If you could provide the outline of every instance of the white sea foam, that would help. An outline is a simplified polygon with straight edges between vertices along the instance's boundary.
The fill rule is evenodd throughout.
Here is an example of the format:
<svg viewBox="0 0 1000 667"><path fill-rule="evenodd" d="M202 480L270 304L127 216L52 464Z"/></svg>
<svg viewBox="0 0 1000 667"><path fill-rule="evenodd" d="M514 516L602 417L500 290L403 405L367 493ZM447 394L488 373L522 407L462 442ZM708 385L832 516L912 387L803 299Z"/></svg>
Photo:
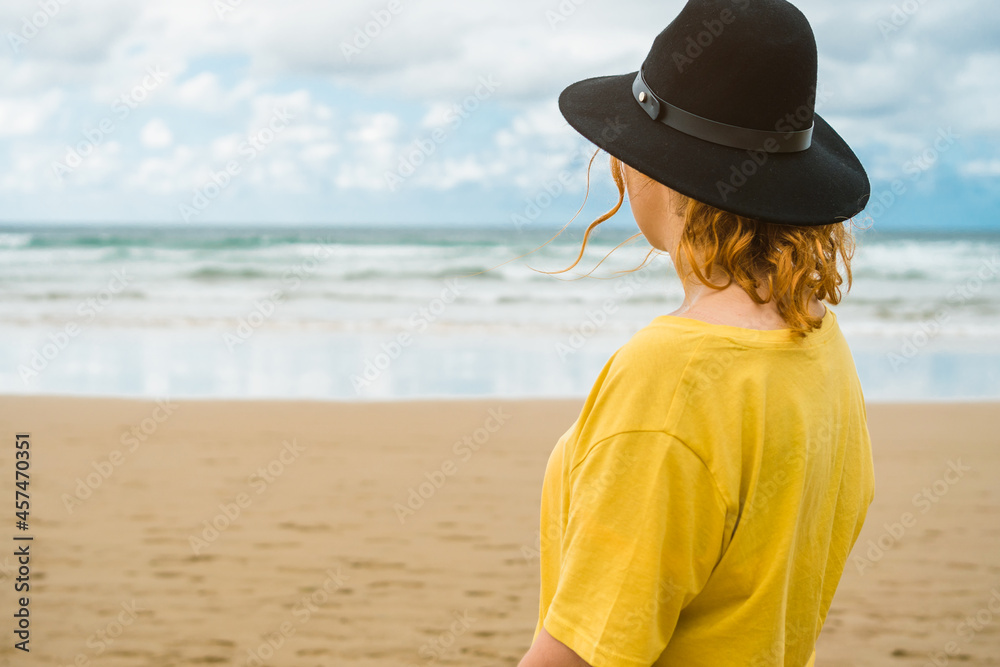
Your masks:
<svg viewBox="0 0 1000 667"><path fill-rule="evenodd" d="M635 243L612 254L594 273L606 279L565 279L592 269L628 232L607 231L593 241L576 271L556 276L535 272L561 269L575 260L580 239L562 238L523 259L508 261L539 246L548 236L518 236L509 230L473 231L354 229L256 233L248 230L188 230L171 234L162 230L30 232L0 232L0 361L0 393L31 391L122 393L164 385L192 395L244 395L214 383L214 373L243 378L237 359L285 359L255 370L252 386L289 386L295 373L330 373L325 397L351 397L343 382L376 346L405 332L419 341L412 347L438 359L443 376L451 373L447 353L461 353L476 376L498 372L497 386L484 381L473 390L457 369L451 386L458 393L520 392L527 395L581 393L611 351L654 317L679 308L684 294L667 257L660 256L638 273L615 275L640 265L649 247ZM1000 344L1000 236L936 237L863 236L853 263L854 286L835 309L849 343L867 360L858 369L878 397L908 397L902 378L920 372L944 379L938 385L913 376L912 385L925 395L952 396L986 378L976 395L986 395L1000 361L994 352ZM83 331L36 384L25 383L14 371L52 336L73 323ZM426 360L395 363L391 381L375 391L378 396L419 394ZM170 380L170 372L130 376L149 366L151 356L165 355L190 369L190 378ZM248 321L256 322L245 353L227 351L222 337ZM552 361L558 344L591 327L585 347L568 359ZM919 350L894 370L888 357L916 340ZM109 292L115 273L129 277L124 289ZM944 360L967 370L949 375L940 368ZM555 374L542 386L532 368ZM978 363L967 362L969 351L976 351Z"/></svg>

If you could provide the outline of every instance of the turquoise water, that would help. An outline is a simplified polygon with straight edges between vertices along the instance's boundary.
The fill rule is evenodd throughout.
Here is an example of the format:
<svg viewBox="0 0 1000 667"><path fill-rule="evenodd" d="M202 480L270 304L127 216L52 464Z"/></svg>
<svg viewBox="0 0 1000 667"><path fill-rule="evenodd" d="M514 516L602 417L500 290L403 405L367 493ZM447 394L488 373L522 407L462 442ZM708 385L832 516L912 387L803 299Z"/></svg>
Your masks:
<svg viewBox="0 0 1000 667"><path fill-rule="evenodd" d="M0 228L0 393L90 395L376 399L428 396L583 396L608 356L650 319L678 308L684 296L667 257L656 257L639 273L615 274L640 265L650 249L642 241L620 248L597 269L596 278L573 280L532 271L561 269L575 258L580 242L577 228L527 258L506 263L544 242L554 230L360 227L293 230L250 228L98 228L50 229ZM1000 235L888 235L860 234L852 289L835 309L853 352L869 400L1000 398ZM595 237L580 267L587 271L635 230L609 227Z"/></svg>

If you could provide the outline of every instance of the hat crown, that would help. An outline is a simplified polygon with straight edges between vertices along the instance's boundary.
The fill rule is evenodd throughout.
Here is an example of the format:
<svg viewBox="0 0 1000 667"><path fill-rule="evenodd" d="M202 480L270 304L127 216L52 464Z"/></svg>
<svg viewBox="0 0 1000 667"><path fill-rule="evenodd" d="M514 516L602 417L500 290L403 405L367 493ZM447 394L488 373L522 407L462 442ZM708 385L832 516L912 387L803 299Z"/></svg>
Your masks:
<svg viewBox="0 0 1000 667"><path fill-rule="evenodd" d="M681 12L656 38L643 65L645 81L658 97L688 112L721 123L759 130L802 130L813 124L817 74L817 49L814 35L806 17L786 0L689 0Z"/></svg>

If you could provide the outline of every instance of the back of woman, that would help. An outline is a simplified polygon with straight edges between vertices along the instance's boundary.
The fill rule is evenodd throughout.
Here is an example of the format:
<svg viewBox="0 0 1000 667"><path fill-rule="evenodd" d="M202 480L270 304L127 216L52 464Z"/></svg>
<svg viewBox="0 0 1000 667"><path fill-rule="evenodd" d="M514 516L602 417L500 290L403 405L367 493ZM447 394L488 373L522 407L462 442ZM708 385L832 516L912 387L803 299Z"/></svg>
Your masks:
<svg viewBox="0 0 1000 667"><path fill-rule="evenodd" d="M597 380L579 418L558 442L548 462L542 496L542 578L539 622L556 638L572 638L589 664L724 665L804 665L809 657L873 495L873 471L863 398L851 355L831 309L820 328L799 343L786 331L754 331L671 316L656 317L613 356Z"/></svg>
<svg viewBox="0 0 1000 667"><path fill-rule="evenodd" d="M869 180L853 151L815 111L816 47L807 19L785 0L738 3L721 0L692 0L658 37L639 72L580 81L563 91L559 107L573 126L610 155L619 204L591 225L585 236L620 209L627 194L639 231L655 249L670 255L685 292L684 304L669 314L656 315L607 361L576 421L556 443L546 466L541 499L541 592L535 636L522 665L812 666L815 645L874 493L873 464L864 398L853 359L833 309L851 282L852 237L845 223L862 210L870 194ZM697 59L683 56L686 35L719 25ZM601 131L613 117L622 133Z"/></svg>

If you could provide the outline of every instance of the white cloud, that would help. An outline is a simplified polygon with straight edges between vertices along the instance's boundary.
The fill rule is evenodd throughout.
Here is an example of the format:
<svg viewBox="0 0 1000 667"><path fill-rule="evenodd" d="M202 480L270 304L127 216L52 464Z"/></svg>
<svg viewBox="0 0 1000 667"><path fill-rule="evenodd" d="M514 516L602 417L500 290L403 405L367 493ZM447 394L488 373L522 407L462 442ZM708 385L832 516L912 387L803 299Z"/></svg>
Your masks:
<svg viewBox="0 0 1000 667"><path fill-rule="evenodd" d="M317 170L324 169L331 158L340 152L340 148L337 144L330 142L321 142L319 143L311 143L301 150L298 154L298 159L312 168Z"/></svg>
<svg viewBox="0 0 1000 667"><path fill-rule="evenodd" d="M89 155L85 157L82 165L74 169L66 178L66 183L78 188L103 187L115 181L114 176L127 170L124 160L124 145L118 140L110 139L98 144Z"/></svg>
<svg viewBox="0 0 1000 667"><path fill-rule="evenodd" d="M467 156L457 160L447 159L440 163L429 165L425 173L424 182L430 187L441 190L447 190L465 183L477 183L484 184L488 183L491 173L497 171L497 167L489 162L480 160L473 156Z"/></svg>
<svg viewBox="0 0 1000 667"><path fill-rule="evenodd" d="M967 133L985 135L1000 139L1000 90L1000 53L971 53L960 65L959 69L950 75L950 83L942 98L944 114L954 118Z"/></svg>
<svg viewBox="0 0 1000 667"><path fill-rule="evenodd" d="M176 85L174 100L176 104L208 111L218 110L218 104L222 96L222 92L216 75L211 72L204 71Z"/></svg>
<svg viewBox="0 0 1000 667"><path fill-rule="evenodd" d="M164 148L170 146L173 142L173 135L169 128L163 120L159 118L154 118L145 125L142 130L140 139L144 147L155 149Z"/></svg>
<svg viewBox="0 0 1000 667"><path fill-rule="evenodd" d="M399 131L402 121L393 113L377 113L365 118L359 118L357 127L346 133L346 138L353 143L360 144L362 148L374 152L379 152L384 149L391 146Z"/></svg>
<svg viewBox="0 0 1000 667"><path fill-rule="evenodd" d="M332 181L338 188L381 191L389 188L385 173L396 169L402 146L396 142L403 122L397 115L385 112L364 116L356 116L351 120L352 126L342 134L348 152L340 156Z"/></svg>
<svg viewBox="0 0 1000 667"><path fill-rule="evenodd" d="M218 76L210 71L202 71L168 87L164 94L165 102L183 108L192 109L203 113L216 115L225 114L254 97L259 88L258 82L248 79L241 80L238 84L228 89L222 85Z"/></svg>
<svg viewBox="0 0 1000 667"><path fill-rule="evenodd" d="M964 175L974 177L1000 177L1000 159L988 159L974 160L966 163L961 166L960 170Z"/></svg>
<svg viewBox="0 0 1000 667"><path fill-rule="evenodd" d="M175 147L171 153L163 157L149 157L141 159L136 169L125 177L125 185L132 190L144 193L173 196L188 195L194 187L201 185L201 181L192 178L197 152L190 147L181 145Z"/></svg>
<svg viewBox="0 0 1000 667"><path fill-rule="evenodd" d="M514 0L458 3L453 0L403 0L402 8L349 63L339 48L386 6L385 1L318 3L313 0L241 3L221 18L207 0L142 3L126 0L70 1L18 55L0 48L6 90L0 97L0 160L4 159L0 191L43 191L51 186L49 165L103 118L115 119L114 134L68 178L69 187L104 187L163 194L191 188L238 153L241 142L268 125L277 109L288 109L294 120L247 168L245 183L256 183L254 197L285 190L323 192L335 188L386 191L385 173L397 167L402 153L439 126L449 132L447 143L408 180L407 186L434 190L472 184L510 187L528 193L578 160L585 143L563 120L554 102L565 85L584 77L633 71L642 62L654 37L680 10L684 1L619 0L615 3ZM883 37L877 22L891 15L892 3L796 1L814 25L820 50L820 80L832 93L821 112L865 159L873 178L896 178L907 161L933 143L938 129L954 126L963 147L987 148L1000 142L1000 73L1000 14L988 0L927 3L899 30ZM170 75L128 118L116 118L111 102L141 84L149 67L159 67ZM473 119L457 128L449 127L449 112L490 75L502 84ZM996 159L974 159L985 153L956 152L943 157L968 178L996 175ZM13 0L0 6L0 23L18 30L23 18L38 11L37 0ZM567 20L551 23L552 10Z"/></svg>
<svg viewBox="0 0 1000 667"><path fill-rule="evenodd" d="M40 129L50 118L63 101L63 94L57 90L51 90L37 98L17 97L0 97L0 137L11 137L31 135L36 134Z"/></svg>
<svg viewBox="0 0 1000 667"><path fill-rule="evenodd" d="M445 103L434 103L429 106L427 111L420 122L420 126L426 129L431 129L446 126L452 117L454 105Z"/></svg>
<svg viewBox="0 0 1000 667"><path fill-rule="evenodd" d="M50 170L51 160L46 152L22 148L11 151L11 162L9 167L0 171L0 191L9 191L21 193L35 193L44 187L58 182ZM39 173L48 173L50 177L44 180L38 178Z"/></svg>

